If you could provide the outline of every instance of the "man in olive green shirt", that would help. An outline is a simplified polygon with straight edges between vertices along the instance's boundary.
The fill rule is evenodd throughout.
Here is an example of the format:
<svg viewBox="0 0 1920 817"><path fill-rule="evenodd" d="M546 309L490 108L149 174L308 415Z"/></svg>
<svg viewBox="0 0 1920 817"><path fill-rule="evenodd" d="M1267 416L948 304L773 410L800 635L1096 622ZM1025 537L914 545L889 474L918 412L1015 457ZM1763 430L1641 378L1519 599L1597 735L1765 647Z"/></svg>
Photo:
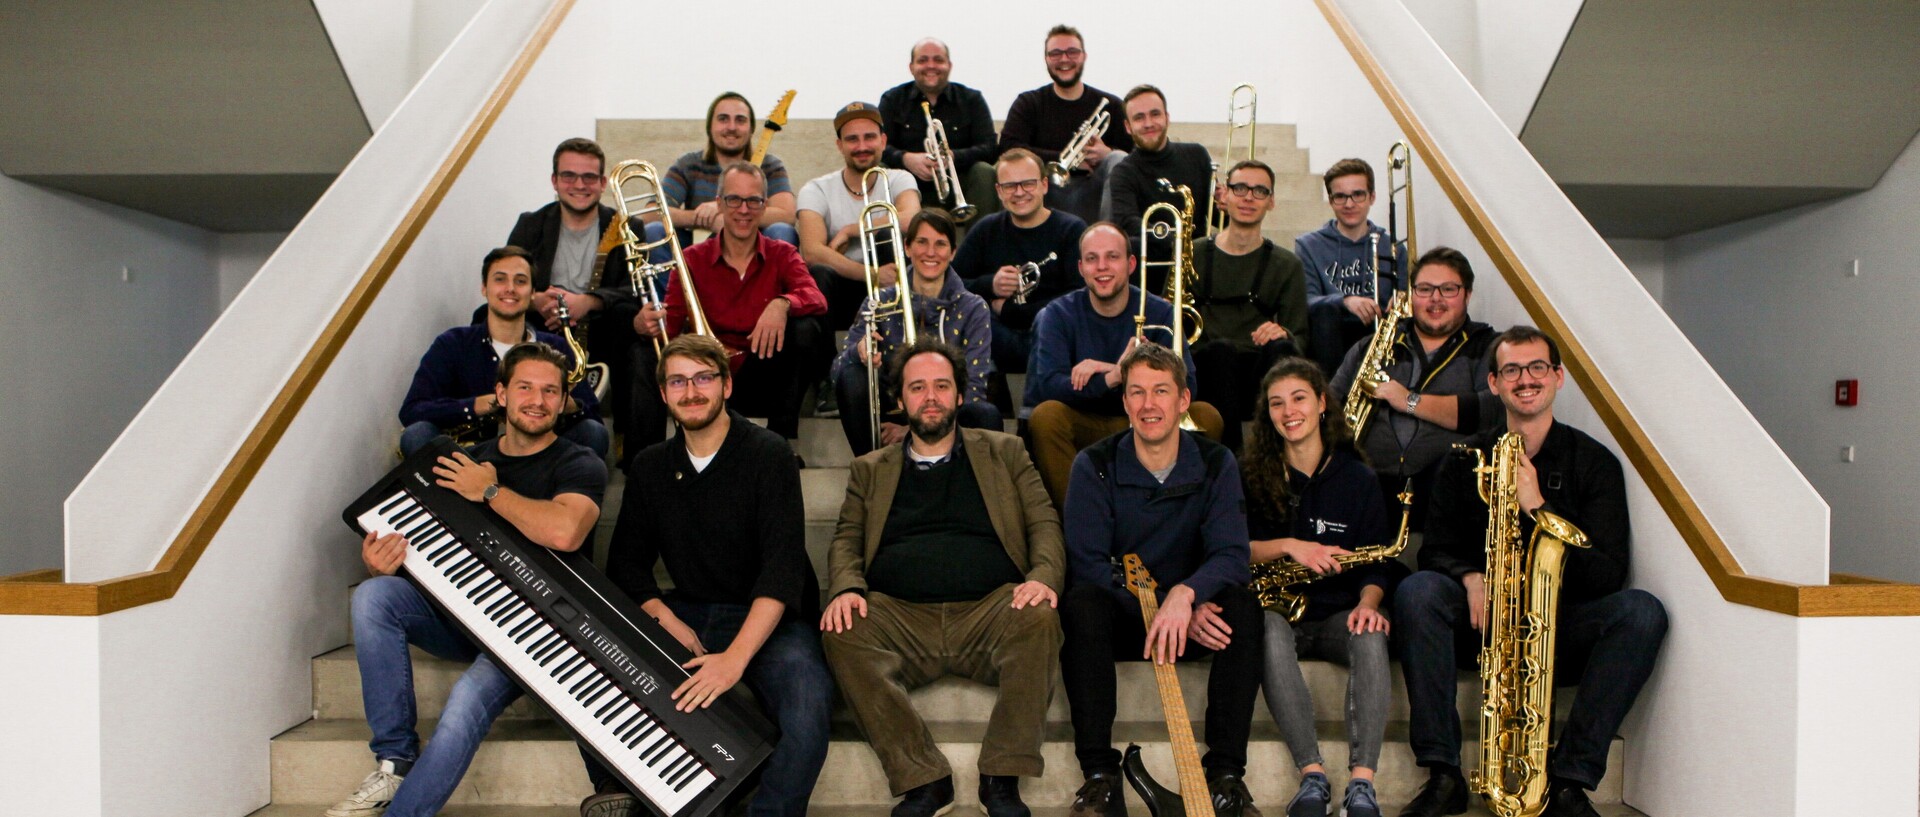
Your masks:
<svg viewBox="0 0 1920 817"><path fill-rule="evenodd" d="M1204 333L1192 350L1197 376L1196 398L1217 406L1226 422L1222 441L1237 452L1240 448L1243 421L1256 415L1257 385L1264 373L1280 356L1304 354L1307 335L1306 287L1303 266L1293 252L1265 239L1260 232L1265 215L1273 209L1274 172L1267 164L1248 159L1231 167L1221 199L1230 224L1223 233L1194 242L1193 257L1198 279L1193 298L1203 319Z"/></svg>

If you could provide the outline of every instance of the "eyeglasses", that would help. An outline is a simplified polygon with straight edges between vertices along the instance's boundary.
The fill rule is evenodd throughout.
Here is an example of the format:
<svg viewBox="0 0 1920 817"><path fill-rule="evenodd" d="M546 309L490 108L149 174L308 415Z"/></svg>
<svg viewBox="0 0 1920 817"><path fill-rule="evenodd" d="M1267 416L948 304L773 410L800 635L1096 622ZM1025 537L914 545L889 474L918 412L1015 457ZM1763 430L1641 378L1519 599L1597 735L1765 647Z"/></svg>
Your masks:
<svg viewBox="0 0 1920 817"><path fill-rule="evenodd" d="M1551 373L1559 368L1557 364L1537 360L1525 365L1517 364L1508 364L1499 368L1497 372L1503 382L1517 381L1523 371L1536 379L1543 379Z"/></svg>
<svg viewBox="0 0 1920 817"><path fill-rule="evenodd" d="M1418 284L1412 288L1413 292L1418 298L1433 298L1436 294L1449 299L1457 296L1465 289L1462 284L1454 283L1442 284L1444 285Z"/></svg>
<svg viewBox="0 0 1920 817"><path fill-rule="evenodd" d="M1064 57L1069 58L1078 58L1084 55L1084 49L1077 48L1057 49L1049 50L1045 52L1045 57L1050 60L1059 59Z"/></svg>
<svg viewBox="0 0 1920 817"><path fill-rule="evenodd" d="M1271 188L1263 185L1251 185L1243 183L1232 183L1227 186L1228 191L1237 196L1250 197L1257 201L1263 201L1269 199L1273 192Z"/></svg>
<svg viewBox="0 0 1920 817"><path fill-rule="evenodd" d="M1357 203L1362 203L1370 199L1371 193L1368 191L1359 191L1351 193L1329 194L1329 200L1332 204L1339 205L1343 205Z"/></svg>
<svg viewBox="0 0 1920 817"><path fill-rule="evenodd" d="M729 194L721 197L720 201L725 208L734 209L744 205L750 210L759 210L765 207L768 200L761 196L752 196L748 197Z"/></svg>
<svg viewBox="0 0 1920 817"><path fill-rule="evenodd" d="M582 174L569 171L563 171L554 174L556 179L565 185L582 184L598 184L604 176L596 173L590 174Z"/></svg>
<svg viewBox="0 0 1920 817"><path fill-rule="evenodd" d="M1011 193L1017 191L1033 192L1038 189L1041 180L1037 178L1006 182L997 182L995 186L1000 192Z"/></svg>
<svg viewBox="0 0 1920 817"><path fill-rule="evenodd" d="M702 389L710 386L722 377L718 372L707 371L698 373L690 377L676 375L665 378L664 385L668 391L681 391L687 388L689 384Z"/></svg>

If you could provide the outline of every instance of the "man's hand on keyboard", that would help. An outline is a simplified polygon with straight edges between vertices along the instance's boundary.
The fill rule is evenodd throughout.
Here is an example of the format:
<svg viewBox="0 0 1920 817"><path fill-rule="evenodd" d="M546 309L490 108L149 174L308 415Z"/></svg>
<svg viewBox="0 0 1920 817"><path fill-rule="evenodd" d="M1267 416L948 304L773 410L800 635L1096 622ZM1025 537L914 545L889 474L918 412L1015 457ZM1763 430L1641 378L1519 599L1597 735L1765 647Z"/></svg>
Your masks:
<svg viewBox="0 0 1920 817"><path fill-rule="evenodd" d="M656 617L656 621L677 641L696 656L706 655L706 651L695 632L675 615L663 609L662 614Z"/></svg>
<svg viewBox="0 0 1920 817"><path fill-rule="evenodd" d="M362 553L363 561L372 576L389 576L395 574L404 561L406 553L406 541L399 533L390 533L381 537L370 531L363 541Z"/></svg>
<svg viewBox="0 0 1920 817"><path fill-rule="evenodd" d="M740 680L749 661L749 656L737 656L730 650L695 657L683 667L697 671L673 692L677 710L689 712L696 708L705 708Z"/></svg>
<svg viewBox="0 0 1920 817"><path fill-rule="evenodd" d="M463 452L457 451L450 456L439 458L433 470L439 486L453 490L469 501L477 502L482 500L486 488L498 482L497 471L492 463L477 463Z"/></svg>

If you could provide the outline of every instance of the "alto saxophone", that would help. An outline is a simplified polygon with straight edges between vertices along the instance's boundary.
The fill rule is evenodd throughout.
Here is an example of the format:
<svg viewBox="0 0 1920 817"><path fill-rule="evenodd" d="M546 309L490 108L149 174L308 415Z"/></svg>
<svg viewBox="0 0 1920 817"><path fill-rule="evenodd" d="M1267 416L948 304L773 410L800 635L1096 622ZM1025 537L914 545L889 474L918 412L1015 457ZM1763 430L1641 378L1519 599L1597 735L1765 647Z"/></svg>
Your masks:
<svg viewBox="0 0 1920 817"><path fill-rule="evenodd" d="M1488 608L1479 659L1482 699L1480 711L1480 767L1470 775L1470 789L1483 795L1491 812L1498 817L1531 817L1544 810L1548 785L1547 758L1552 705L1557 605L1567 547L1589 547L1586 535L1562 517L1543 509L1534 511L1535 530L1530 542L1522 542L1516 475L1525 450L1522 435L1512 431L1498 438L1489 463L1479 450L1459 443L1454 448L1473 453L1477 488L1489 507L1484 578Z"/></svg>
<svg viewBox="0 0 1920 817"><path fill-rule="evenodd" d="M1359 360L1354 378L1343 407L1343 415L1356 441L1364 440L1365 429L1375 407L1374 389L1390 380L1383 370L1391 363L1392 349L1400 341L1401 321L1412 316L1412 304L1404 290L1396 290L1385 312L1376 319L1374 334L1364 354ZM1376 299L1379 278L1377 245L1378 237L1375 233L1371 240L1376 249L1373 253Z"/></svg>
<svg viewBox="0 0 1920 817"><path fill-rule="evenodd" d="M1251 565L1253 577L1248 586L1264 609L1282 614L1289 622L1298 622L1306 612L1308 601L1299 586L1334 574L1320 574L1300 563L1282 558ZM1383 562L1396 558L1403 552L1409 541L1412 494L1410 484L1397 495L1402 507L1402 518L1398 534L1392 544L1360 547L1349 553L1333 557L1343 570L1362 565Z"/></svg>

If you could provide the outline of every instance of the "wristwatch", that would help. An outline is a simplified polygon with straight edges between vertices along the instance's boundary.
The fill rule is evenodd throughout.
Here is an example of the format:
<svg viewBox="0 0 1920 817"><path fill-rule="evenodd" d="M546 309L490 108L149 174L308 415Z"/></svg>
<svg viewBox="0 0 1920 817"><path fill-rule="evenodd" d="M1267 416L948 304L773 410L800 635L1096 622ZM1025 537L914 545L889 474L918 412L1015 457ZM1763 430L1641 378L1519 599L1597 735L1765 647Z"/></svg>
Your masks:
<svg viewBox="0 0 1920 817"><path fill-rule="evenodd" d="M489 504L494 500L501 490L501 485L496 482L486 487L483 492L482 499L483 504Z"/></svg>
<svg viewBox="0 0 1920 817"><path fill-rule="evenodd" d="M1407 413L1412 414L1423 397L1421 393L1409 391L1405 401L1405 408Z"/></svg>

